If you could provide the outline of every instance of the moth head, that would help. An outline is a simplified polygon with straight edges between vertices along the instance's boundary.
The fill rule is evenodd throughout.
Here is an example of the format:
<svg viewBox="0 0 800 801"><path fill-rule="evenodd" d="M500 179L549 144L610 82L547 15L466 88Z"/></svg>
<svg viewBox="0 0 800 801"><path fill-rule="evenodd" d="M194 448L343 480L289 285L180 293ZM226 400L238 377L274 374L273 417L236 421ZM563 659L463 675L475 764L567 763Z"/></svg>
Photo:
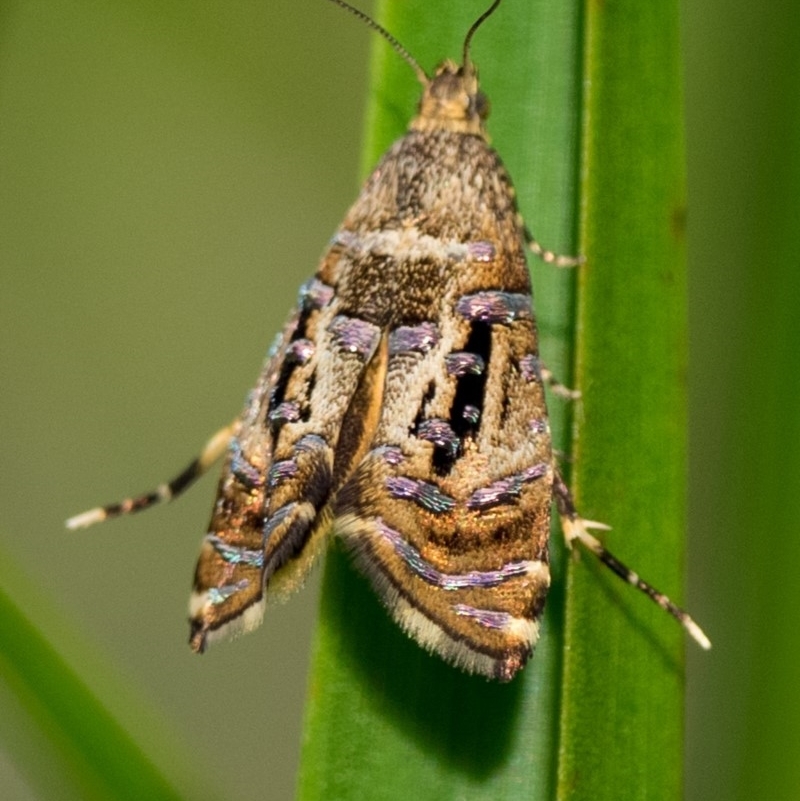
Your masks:
<svg viewBox="0 0 800 801"><path fill-rule="evenodd" d="M474 34L483 23L498 7L502 0L494 0L470 27L464 41L462 62L460 66L451 61L445 61L437 69L433 77L429 77L417 62L395 37L373 19L344 0L330 0L335 4L357 17L380 34L414 71L423 87L423 93L417 115L410 124L411 130L424 131L445 130L462 133L479 135L486 138L483 122L489 114L489 102L479 88L477 71L470 59L469 49Z"/></svg>
<svg viewBox="0 0 800 801"><path fill-rule="evenodd" d="M418 113L411 123L410 129L420 131L447 130L457 132L485 136L484 122L489 112L489 102L479 87L477 71L470 61L461 66L446 60L437 69L432 79L426 82Z"/></svg>

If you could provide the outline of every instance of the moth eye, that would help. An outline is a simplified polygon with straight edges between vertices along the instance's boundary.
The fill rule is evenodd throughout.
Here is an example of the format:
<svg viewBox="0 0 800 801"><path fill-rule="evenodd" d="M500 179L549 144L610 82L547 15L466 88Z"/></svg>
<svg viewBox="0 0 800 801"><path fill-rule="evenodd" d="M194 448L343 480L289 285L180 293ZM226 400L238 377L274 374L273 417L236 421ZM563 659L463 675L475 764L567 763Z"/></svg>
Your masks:
<svg viewBox="0 0 800 801"><path fill-rule="evenodd" d="M482 92L479 91L470 98L470 110L471 114L476 114L480 119L485 119L489 116L490 104L486 95Z"/></svg>

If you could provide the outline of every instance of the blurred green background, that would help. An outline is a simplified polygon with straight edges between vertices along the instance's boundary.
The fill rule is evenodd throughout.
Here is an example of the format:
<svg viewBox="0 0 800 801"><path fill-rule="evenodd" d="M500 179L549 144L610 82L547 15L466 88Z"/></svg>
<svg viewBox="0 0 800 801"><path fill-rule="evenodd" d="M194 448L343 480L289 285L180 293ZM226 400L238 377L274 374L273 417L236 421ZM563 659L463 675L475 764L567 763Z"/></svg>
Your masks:
<svg viewBox="0 0 800 801"><path fill-rule="evenodd" d="M281 610L273 610L258 633L197 659L186 646L185 606L196 552L211 506L215 476L173 506L85 533L63 532L65 516L149 487L178 471L213 431L236 414L278 327L357 189L369 32L322 0L114 3L4 0L0 7L0 507L0 577L2 584L175 784L203 798L289 798L293 788L317 581ZM800 730L800 693L794 671L800 534L798 402L800 386L800 25L795 18L739 0L685 3L691 331L691 503L688 606L715 642L710 655L688 647L687 799L797 798L800 794L800 761L792 757ZM4 799L73 798L58 760L0 673L0 791Z"/></svg>

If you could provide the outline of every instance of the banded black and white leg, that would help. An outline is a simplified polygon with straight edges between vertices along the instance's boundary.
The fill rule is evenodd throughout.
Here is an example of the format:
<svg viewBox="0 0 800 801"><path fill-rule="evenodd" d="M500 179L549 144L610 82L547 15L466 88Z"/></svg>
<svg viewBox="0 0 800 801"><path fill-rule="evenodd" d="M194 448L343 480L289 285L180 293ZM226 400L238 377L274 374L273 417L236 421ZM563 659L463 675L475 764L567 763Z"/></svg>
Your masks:
<svg viewBox="0 0 800 801"><path fill-rule="evenodd" d="M227 450L234 432L234 422L214 434L208 441L199 455L184 470L171 480L146 493L115 503L95 508L72 517L66 521L66 527L73 530L90 526L108 519L141 511L161 502L169 501L181 494L223 456Z"/></svg>
<svg viewBox="0 0 800 801"><path fill-rule="evenodd" d="M542 246L527 227L523 224L523 232L526 243L531 252L546 263L557 267L568 268L578 266L585 262L585 257L581 256L570 256L559 254Z"/></svg>
<svg viewBox="0 0 800 801"><path fill-rule="evenodd" d="M619 577L642 592L678 621L691 637L704 649L711 649L711 643L707 636L686 611L674 604L669 598L642 579L637 573L626 566L607 550L598 539L589 533L589 529L602 530L610 530L608 525L584 519L578 515L571 493L557 470L554 481L555 498L561 521L562 528L568 547L572 548L572 543L577 540Z"/></svg>
<svg viewBox="0 0 800 801"><path fill-rule="evenodd" d="M542 246L536 239L527 227L523 224L523 231L526 243L531 252L546 263L559 267L574 267L583 264L586 259L582 256L569 256L558 254ZM543 382L555 395L566 400L578 400L581 395L580 391L571 389L558 381L553 374L545 365L540 363L540 374Z"/></svg>
<svg viewBox="0 0 800 801"><path fill-rule="evenodd" d="M540 362L539 370L542 381L547 388L555 395L563 400L574 401L581 399L581 392L570 388L560 382L555 378L553 373L547 366Z"/></svg>

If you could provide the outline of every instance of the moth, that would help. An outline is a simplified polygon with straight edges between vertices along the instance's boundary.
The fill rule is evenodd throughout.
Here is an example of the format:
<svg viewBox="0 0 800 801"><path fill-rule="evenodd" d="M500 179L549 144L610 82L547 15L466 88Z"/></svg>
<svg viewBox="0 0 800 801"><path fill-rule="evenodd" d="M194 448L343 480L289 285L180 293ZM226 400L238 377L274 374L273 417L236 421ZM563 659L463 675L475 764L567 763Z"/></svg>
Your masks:
<svg viewBox="0 0 800 801"><path fill-rule="evenodd" d="M261 622L267 598L282 598L299 587L331 536L340 538L399 626L425 648L465 671L504 681L512 679L532 654L550 581L549 544L551 505L556 504L567 543L580 542L625 580L640 589L676 618L704 648L711 644L692 618L613 557L589 531L604 526L580 518L553 456L544 387L552 379L540 363L526 250L557 266L578 263L540 247L519 216L512 182L485 134L488 106L468 51L475 32L500 4L495 0L467 31L461 64L445 60L430 77L386 29L342 0L331 0L375 28L414 70L423 88L419 108L406 133L382 158L337 230L313 277L300 290L298 303L278 337L239 418L214 436L194 462L172 481L145 495L89 511L68 521L69 528L78 528L175 498L224 454L225 462L207 535L203 540L190 601L190 647L198 653L221 638L251 630Z"/></svg>

